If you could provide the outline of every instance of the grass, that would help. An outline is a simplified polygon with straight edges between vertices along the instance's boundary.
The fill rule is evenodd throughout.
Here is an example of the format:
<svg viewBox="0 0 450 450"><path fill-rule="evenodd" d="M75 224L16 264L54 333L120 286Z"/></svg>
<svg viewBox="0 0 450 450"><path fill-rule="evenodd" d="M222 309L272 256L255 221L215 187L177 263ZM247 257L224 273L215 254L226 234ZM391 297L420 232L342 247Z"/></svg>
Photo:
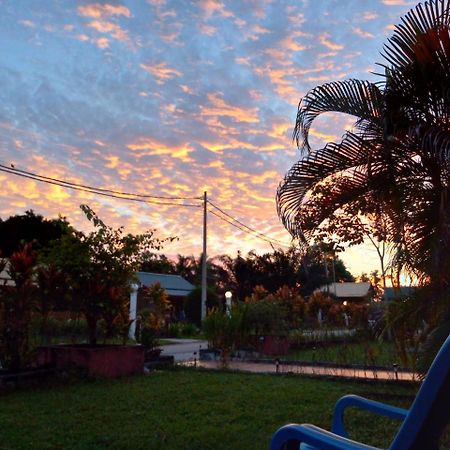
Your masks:
<svg viewBox="0 0 450 450"><path fill-rule="evenodd" d="M213 449L267 449L272 433L280 426L289 422L310 422L329 429L333 404L343 394L354 393L408 407L415 392L413 388L325 381L289 376L199 371L188 369L176 369L143 376L112 380L102 380L44 387L6 394L1 397L0 420L2 434L0 449L122 449L202 450ZM360 414L352 411L349 426L351 437L382 447L389 443L398 425L376 416L376 420L364 413Z"/></svg>
<svg viewBox="0 0 450 450"><path fill-rule="evenodd" d="M369 341L371 342L364 342L344 343L328 346L321 346L319 345L315 348L310 348L302 350L291 350L283 359L311 361L331 362L345 364L358 364L384 366L392 367L393 363L400 363L393 343L389 342Z"/></svg>

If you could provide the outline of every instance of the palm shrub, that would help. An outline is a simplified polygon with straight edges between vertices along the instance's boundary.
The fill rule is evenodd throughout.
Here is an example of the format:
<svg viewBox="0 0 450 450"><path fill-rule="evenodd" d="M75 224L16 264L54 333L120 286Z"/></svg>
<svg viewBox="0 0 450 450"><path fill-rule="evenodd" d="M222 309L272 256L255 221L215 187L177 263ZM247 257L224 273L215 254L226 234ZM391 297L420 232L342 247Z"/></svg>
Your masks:
<svg viewBox="0 0 450 450"><path fill-rule="evenodd" d="M352 208L354 214L381 216L386 222L386 236L374 236L389 241L394 246L393 261L397 267L402 265L424 281L430 281L440 286L448 286L450 279L450 195L449 191L450 135L448 131L450 120L450 44L450 0L431 0L410 11L384 47L384 73L379 83L357 80L333 82L314 88L300 101L294 135L303 157L292 167L277 192L278 212L283 222L292 235L306 242L338 218L346 208ZM331 111L345 113L356 117L353 130L346 132L341 141L328 143L324 148L311 149L309 142L309 131L314 120L320 115ZM350 220L339 236L342 240L353 240L348 231L359 232Z"/></svg>
<svg viewBox="0 0 450 450"><path fill-rule="evenodd" d="M306 246L312 238L335 239L352 244L360 242L367 231L358 219L362 215L384 225L370 230L372 240L387 242L391 249L391 267L395 276L394 282L399 283L400 270L405 269L424 285L428 285L433 289L427 299L428 317L433 313L442 318L448 308L450 296L450 135L450 0L431 0L417 6L405 15L384 47L381 80L377 83L353 79L328 83L313 89L300 101L294 132L294 136L303 158L293 166L278 189L277 200L278 212L286 228ZM316 118L327 111L345 113L356 117L353 129L346 132L340 141L328 143L324 148L312 149L309 142L309 131ZM442 309L435 306L444 304L448 305Z"/></svg>

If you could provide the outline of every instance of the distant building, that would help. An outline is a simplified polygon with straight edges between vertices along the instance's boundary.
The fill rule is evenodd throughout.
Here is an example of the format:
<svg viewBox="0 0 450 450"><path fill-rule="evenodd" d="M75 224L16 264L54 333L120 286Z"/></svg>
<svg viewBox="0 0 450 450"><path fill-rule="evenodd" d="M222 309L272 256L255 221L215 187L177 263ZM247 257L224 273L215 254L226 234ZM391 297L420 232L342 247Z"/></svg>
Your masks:
<svg viewBox="0 0 450 450"><path fill-rule="evenodd" d="M375 295L375 291L370 282L345 282L341 283L333 283L320 287L318 291L332 295L336 297L341 302L347 301L350 302L366 303L371 301Z"/></svg>
<svg viewBox="0 0 450 450"><path fill-rule="evenodd" d="M184 301L190 292L196 287L182 277L178 275L161 274L145 272L137 272L136 274L138 278L140 287L149 287L158 283L160 284L162 288L166 291L173 308L173 312L178 318L183 308ZM138 311L150 305L145 305L138 294L137 305L137 311Z"/></svg>

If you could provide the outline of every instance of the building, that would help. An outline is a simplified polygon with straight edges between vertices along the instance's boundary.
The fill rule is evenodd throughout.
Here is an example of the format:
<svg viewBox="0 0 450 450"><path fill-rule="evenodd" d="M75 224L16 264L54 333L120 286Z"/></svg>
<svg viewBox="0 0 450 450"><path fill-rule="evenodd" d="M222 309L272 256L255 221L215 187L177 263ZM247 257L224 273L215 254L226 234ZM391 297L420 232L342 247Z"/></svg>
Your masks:
<svg viewBox="0 0 450 450"><path fill-rule="evenodd" d="M367 303L373 300L375 293L374 289L370 282L345 282L341 283L333 283L320 287L318 291L335 296L340 302L344 302L344 301L356 303Z"/></svg>
<svg viewBox="0 0 450 450"><path fill-rule="evenodd" d="M137 272L137 277L139 281L139 287L149 287L158 283L160 284L162 288L166 291L173 309L173 312L177 318L183 309L184 301L191 291L196 287L179 275L174 275L143 272ZM137 305L137 311L148 306L144 304L138 294Z"/></svg>

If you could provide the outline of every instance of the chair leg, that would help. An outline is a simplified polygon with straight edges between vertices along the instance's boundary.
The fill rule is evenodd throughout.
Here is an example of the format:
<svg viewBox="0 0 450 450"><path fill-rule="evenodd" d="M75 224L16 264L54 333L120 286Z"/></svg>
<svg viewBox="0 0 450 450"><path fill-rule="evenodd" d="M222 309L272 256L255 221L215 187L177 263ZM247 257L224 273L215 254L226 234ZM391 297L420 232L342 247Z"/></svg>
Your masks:
<svg viewBox="0 0 450 450"><path fill-rule="evenodd" d="M300 442L297 440L293 439L286 442L283 447L282 450L299 450L300 446Z"/></svg>

